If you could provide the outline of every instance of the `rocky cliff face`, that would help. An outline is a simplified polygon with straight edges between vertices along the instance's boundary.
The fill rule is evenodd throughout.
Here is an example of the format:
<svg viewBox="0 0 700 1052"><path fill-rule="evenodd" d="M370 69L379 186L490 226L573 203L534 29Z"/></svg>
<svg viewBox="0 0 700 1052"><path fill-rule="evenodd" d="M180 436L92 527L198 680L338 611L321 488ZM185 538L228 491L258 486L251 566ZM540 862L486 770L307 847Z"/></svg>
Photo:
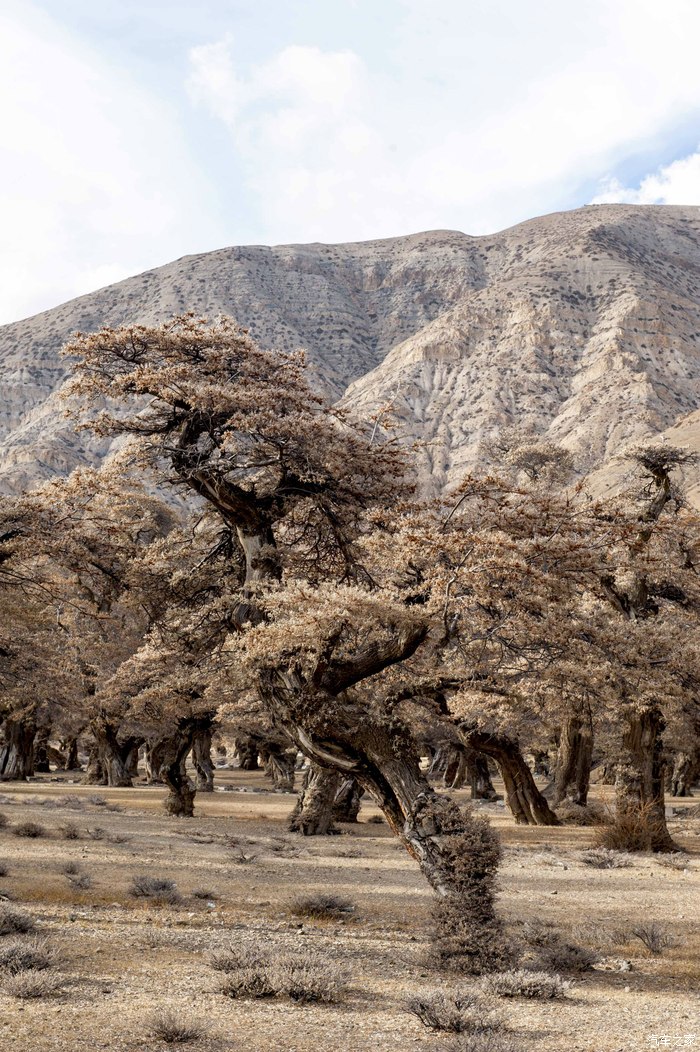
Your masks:
<svg viewBox="0 0 700 1052"><path fill-rule="evenodd" d="M542 217L489 237L473 238L457 232L440 231L360 244L233 248L178 260L0 330L0 486L12 490L103 456L109 447L73 433L57 397L67 368L57 352L72 332L128 322L157 322L188 309L207 315L230 313L265 347L307 349L316 385L366 415L388 402L406 440L419 440L422 481L433 492L454 482L484 456L484 442L507 424L527 424L572 450L582 471L598 471L627 443L666 431L700 407L700 208L603 205Z"/></svg>

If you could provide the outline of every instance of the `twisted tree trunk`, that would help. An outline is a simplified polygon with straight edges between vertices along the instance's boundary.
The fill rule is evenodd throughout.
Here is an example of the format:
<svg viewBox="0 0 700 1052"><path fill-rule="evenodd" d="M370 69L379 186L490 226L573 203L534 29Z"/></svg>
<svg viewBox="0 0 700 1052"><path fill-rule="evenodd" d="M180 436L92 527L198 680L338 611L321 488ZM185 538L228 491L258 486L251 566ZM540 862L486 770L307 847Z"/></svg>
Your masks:
<svg viewBox="0 0 700 1052"><path fill-rule="evenodd" d="M211 756L212 726L197 733L194 738L192 745L192 759L197 775L197 789L201 792L214 792L214 766Z"/></svg>
<svg viewBox="0 0 700 1052"><path fill-rule="evenodd" d="M553 802L555 806L568 798L574 803L584 807L587 803L593 752L593 725L590 710L585 713L575 714L568 718L562 726L555 773Z"/></svg>
<svg viewBox="0 0 700 1052"><path fill-rule="evenodd" d="M486 756L474 750L466 750L466 760L471 789L471 798L488 800L493 801L499 798L493 785Z"/></svg>
<svg viewBox="0 0 700 1052"><path fill-rule="evenodd" d="M38 730L34 742L34 773L50 773L49 754L49 747L50 727L43 727Z"/></svg>
<svg viewBox="0 0 700 1052"><path fill-rule="evenodd" d="M267 742L261 749L260 753L267 776L271 778L274 790L282 792L294 792L294 782L296 751L275 742Z"/></svg>
<svg viewBox="0 0 700 1052"><path fill-rule="evenodd" d="M339 787L333 805L333 817L335 821L342 823L353 823L357 822L364 790L354 778L344 778Z"/></svg>
<svg viewBox="0 0 700 1052"><path fill-rule="evenodd" d="M261 740L252 736L236 738L235 743L235 749L238 759L240 769L245 770L258 770L260 766L258 758L261 745Z"/></svg>
<svg viewBox="0 0 700 1052"><path fill-rule="evenodd" d="M289 818L289 829L294 832L298 832L305 836L316 835L325 835L334 832L334 805L339 783L339 774L335 771L310 764L306 771L296 804Z"/></svg>
<svg viewBox="0 0 700 1052"><path fill-rule="evenodd" d="M468 746L493 758L499 767L505 786L507 801L517 824L546 825L554 826L562 824L535 783L533 776L516 742L504 735L493 735L465 728L459 728L464 740Z"/></svg>
<svg viewBox="0 0 700 1052"><path fill-rule="evenodd" d="M141 739L129 736L121 742L118 737L118 729L102 718L92 722L91 729L96 744L87 769L85 781L91 784L99 784L114 787L132 787L132 773L130 769L130 759L134 749L138 749Z"/></svg>
<svg viewBox="0 0 700 1052"><path fill-rule="evenodd" d="M36 732L36 726L33 719L10 719L5 721L2 727L4 743L0 746L0 780L10 781L25 780L34 774L34 743Z"/></svg>
<svg viewBox="0 0 700 1052"><path fill-rule="evenodd" d="M616 823L620 829L629 831L631 850L651 850L657 852L667 852L678 850L668 831L665 814L664 765L661 735L666 723L658 706L649 706L629 716L623 735L622 753L617 766L616 789Z"/></svg>
<svg viewBox="0 0 700 1052"><path fill-rule="evenodd" d="M667 781L667 789L673 797L693 797L692 788L697 777L698 765L696 758L691 754L684 752L677 752L673 759L673 763Z"/></svg>

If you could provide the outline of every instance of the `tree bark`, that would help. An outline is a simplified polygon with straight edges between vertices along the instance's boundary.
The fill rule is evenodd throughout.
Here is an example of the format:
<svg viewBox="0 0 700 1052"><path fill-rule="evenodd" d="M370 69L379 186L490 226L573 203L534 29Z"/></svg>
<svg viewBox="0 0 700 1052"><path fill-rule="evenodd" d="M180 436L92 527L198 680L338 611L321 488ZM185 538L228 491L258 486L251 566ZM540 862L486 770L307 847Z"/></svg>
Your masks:
<svg viewBox="0 0 700 1052"><path fill-rule="evenodd" d="M537 786L530 770L516 742L504 735L493 735L464 728L459 728L464 740L468 746L493 758L499 767L505 786L507 801L517 824L545 825L550 826L561 825L560 821Z"/></svg>
<svg viewBox="0 0 700 1052"><path fill-rule="evenodd" d="M499 798L493 785L486 756L474 750L466 750L466 760L472 799L496 800Z"/></svg>
<svg viewBox="0 0 700 1052"><path fill-rule="evenodd" d="M335 821L342 823L357 823L362 797L365 791L354 778L343 778L336 794L333 806L333 817Z"/></svg>
<svg viewBox="0 0 700 1052"><path fill-rule="evenodd" d="M677 752L674 756L669 778L668 787L670 794L675 797L693 797L692 788L696 780L698 765L694 756L684 752Z"/></svg>
<svg viewBox="0 0 700 1052"><path fill-rule="evenodd" d="M630 849L664 852L678 850L668 831L665 817L664 766L661 736L665 725L661 710L656 706L651 706L629 717L623 734L622 753L617 766L616 788L616 824L622 829L630 829Z"/></svg>
<svg viewBox="0 0 700 1052"><path fill-rule="evenodd" d="M103 719L93 722L90 728L95 740L96 755L93 763L89 763L86 781L92 784L100 784L112 787L132 787L132 776L129 766L129 759L133 749L138 747L140 740L131 736L120 743L117 729Z"/></svg>
<svg viewBox="0 0 700 1052"><path fill-rule="evenodd" d="M163 758L161 741L153 743L147 743L145 748L144 757L144 764L147 784L163 784L160 774L160 770Z"/></svg>
<svg viewBox="0 0 700 1052"><path fill-rule="evenodd" d="M586 806L589 792L593 750L593 729L591 711L583 714L576 714L569 717L562 726L555 773L553 802L555 806L567 799L581 806Z"/></svg>
<svg viewBox="0 0 700 1052"><path fill-rule="evenodd" d="M316 835L325 835L334 832L333 815L334 803L338 789L339 777L338 772L310 764L305 773L301 789L295 806L289 818L289 829L294 832L298 832L305 836Z"/></svg>
<svg viewBox="0 0 700 1052"><path fill-rule="evenodd" d="M37 731L34 743L34 773L50 773L49 754L49 744L50 728L44 727Z"/></svg>
<svg viewBox="0 0 700 1052"><path fill-rule="evenodd" d="M274 790L282 792L294 792L294 781L296 754L296 750L292 750L276 742L268 742L261 747L260 754L264 767L266 775L271 778Z"/></svg>
<svg viewBox="0 0 700 1052"><path fill-rule="evenodd" d="M0 748L0 780L11 781L24 780L31 777L34 772L34 743L36 732L36 726L33 720L6 719L2 727L4 740Z"/></svg>
<svg viewBox="0 0 700 1052"><path fill-rule="evenodd" d="M159 765L157 771L158 776L168 788L168 794L164 802L165 812L180 817L193 817L196 788L188 776L185 765L195 737L211 728L211 716L205 717L183 717L166 737L161 738L151 746L151 756L157 756Z"/></svg>
<svg viewBox="0 0 700 1052"><path fill-rule="evenodd" d="M261 740L252 736L236 738L235 743L235 747L240 769L245 770L258 770L260 766L258 758L259 752L261 745Z"/></svg>
<svg viewBox="0 0 700 1052"><path fill-rule="evenodd" d="M192 747L192 759L197 775L197 789L201 792L214 792L214 766L211 755L212 726L199 732L194 736Z"/></svg>

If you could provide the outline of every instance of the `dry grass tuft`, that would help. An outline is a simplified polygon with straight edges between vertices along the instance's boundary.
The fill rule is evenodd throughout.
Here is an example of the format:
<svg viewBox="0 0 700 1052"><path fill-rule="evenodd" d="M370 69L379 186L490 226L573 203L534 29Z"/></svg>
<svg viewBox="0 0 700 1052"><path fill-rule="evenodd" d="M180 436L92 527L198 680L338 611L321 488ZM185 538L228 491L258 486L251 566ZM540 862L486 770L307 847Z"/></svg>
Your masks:
<svg viewBox="0 0 700 1052"><path fill-rule="evenodd" d="M545 972L522 970L511 970L486 976L482 982L482 987L488 992L500 997L509 998L519 998L546 1000L557 999L565 996L570 987L571 983L564 980L558 975Z"/></svg>
<svg viewBox="0 0 700 1052"><path fill-rule="evenodd" d="M144 899L157 904L168 904L173 905L181 902L181 896L174 881L170 879L152 877L145 875L137 875L132 880L130 887L130 893L133 897Z"/></svg>
<svg viewBox="0 0 700 1052"><path fill-rule="evenodd" d="M58 957L57 951L44 940L39 938L25 939L15 939L0 943L0 971L12 975L29 970L43 971L54 966Z"/></svg>
<svg viewBox="0 0 700 1052"><path fill-rule="evenodd" d="M16 837L33 838L39 838L47 835L47 831L41 824L31 821L25 821L13 827L12 832Z"/></svg>
<svg viewBox="0 0 700 1052"><path fill-rule="evenodd" d="M340 896L326 893L317 893L310 895L297 897L290 903L290 912L296 916L317 919L331 919L348 918L355 913L356 907L354 903Z"/></svg>
<svg viewBox="0 0 700 1052"><path fill-rule="evenodd" d="M669 929L665 925L655 922L652 922L638 925L630 930L630 935L642 942L649 952L654 955L661 955L665 949L669 948L675 944L675 940Z"/></svg>
<svg viewBox="0 0 700 1052"><path fill-rule="evenodd" d="M48 998L62 993L66 984L66 978L50 969L45 971L37 971L32 969L18 972L7 977L2 984L3 991L8 995L22 1000Z"/></svg>
<svg viewBox="0 0 700 1052"><path fill-rule="evenodd" d="M632 864L631 860L624 854L618 851L607 848L597 847L581 853L580 860L586 865L600 869L613 869L630 867Z"/></svg>
<svg viewBox="0 0 700 1052"><path fill-rule="evenodd" d="M512 1034L490 1030L479 1033L470 1033L457 1035L436 1047L435 1052L524 1052L524 1046Z"/></svg>
<svg viewBox="0 0 700 1052"><path fill-rule="evenodd" d="M163 1010L152 1015L147 1021L147 1026L154 1037L168 1044L174 1044L187 1043L199 1039L205 1032L205 1028L200 1024L187 1021L181 1016L170 1010Z"/></svg>
<svg viewBox="0 0 700 1052"><path fill-rule="evenodd" d="M502 1016L495 1006L493 1001L476 990L454 991L438 990L411 998L406 1003L407 1010L418 1018L426 1028L436 1032L447 1032L456 1034L469 1033L481 1033L500 1029L503 1025Z"/></svg>
<svg viewBox="0 0 700 1052"><path fill-rule="evenodd" d="M35 929L35 921L30 915L7 905L0 905L0 936L23 934L29 933Z"/></svg>

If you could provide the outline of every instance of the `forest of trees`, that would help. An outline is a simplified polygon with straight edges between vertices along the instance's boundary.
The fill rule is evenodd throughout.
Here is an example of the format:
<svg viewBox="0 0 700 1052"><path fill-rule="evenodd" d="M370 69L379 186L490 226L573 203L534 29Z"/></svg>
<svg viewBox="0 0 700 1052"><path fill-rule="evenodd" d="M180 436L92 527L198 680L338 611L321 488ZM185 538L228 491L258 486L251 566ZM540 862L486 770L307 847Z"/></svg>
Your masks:
<svg viewBox="0 0 700 1052"><path fill-rule="evenodd" d="M445 969L478 972L505 965L512 951L494 901L500 845L488 822L442 790L471 784L472 797L493 798L492 775L500 774L515 822L546 825L597 818L587 801L592 770L614 788L615 810L609 835L628 850L674 851L666 823L665 794L688 795L700 774L700 520L682 498L678 469L693 459L685 450L657 444L625 451L629 482L623 494L596 500L574 478L571 454L511 427L489 448L491 466L439 500L423 501L416 486L410 453L393 438L389 417L361 421L315 394L305 376L303 356L263 351L229 318L208 322L187 314L159 327L132 326L74 338L65 351L73 372L67 401L81 428L120 440L101 470L85 469L25 494L0 499L0 779L24 779L50 766L76 770L86 755L84 778L98 785L131 786L140 751L151 779L165 784L170 814L192 816L197 793L213 789L212 740L223 734L235 742L242 765L263 762L276 787L292 790L297 753L309 761L290 827L314 835L355 817L363 791L372 798L435 892L435 959ZM548 777L540 789L532 771Z"/></svg>

